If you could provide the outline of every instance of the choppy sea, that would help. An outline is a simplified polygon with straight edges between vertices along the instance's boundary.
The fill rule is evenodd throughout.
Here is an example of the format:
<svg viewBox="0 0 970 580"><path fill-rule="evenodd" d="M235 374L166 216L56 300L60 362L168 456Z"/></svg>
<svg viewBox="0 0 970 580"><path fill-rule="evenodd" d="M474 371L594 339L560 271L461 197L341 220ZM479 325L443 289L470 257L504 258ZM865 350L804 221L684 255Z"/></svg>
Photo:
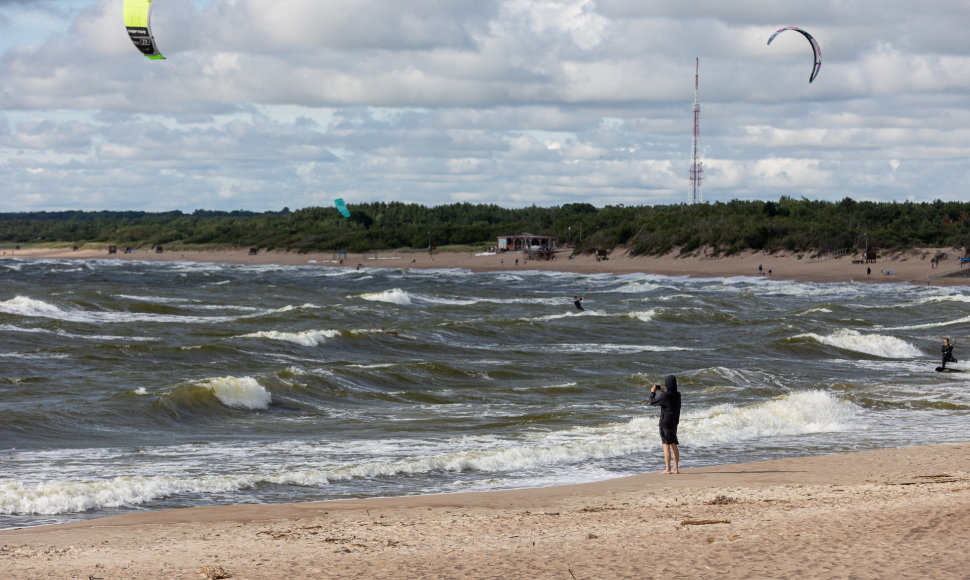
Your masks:
<svg viewBox="0 0 970 580"><path fill-rule="evenodd" d="M698 279L649 275L592 275L527 271L480 273L458 270L221 265L196 263L2 259L0 268L0 528L48 524L134 511L223 504L292 502L534 487L593 481L662 469L656 410L646 404L650 384L677 374L685 402L680 429L682 468L965 440L970 422L970 321L970 288L858 283L801 283L756 277ZM935 373L943 337L955 340L958 373ZM572 306L575 294L586 294L584 313Z"/></svg>

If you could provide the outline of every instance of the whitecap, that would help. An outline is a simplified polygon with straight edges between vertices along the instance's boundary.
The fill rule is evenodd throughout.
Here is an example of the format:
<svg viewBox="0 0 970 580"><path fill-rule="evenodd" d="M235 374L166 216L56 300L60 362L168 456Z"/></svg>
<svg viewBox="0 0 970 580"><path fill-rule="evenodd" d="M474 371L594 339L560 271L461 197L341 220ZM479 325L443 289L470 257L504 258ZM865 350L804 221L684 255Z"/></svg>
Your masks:
<svg viewBox="0 0 970 580"><path fill-rule="evenodd" d="M391 303L401 305L410 305L412 302L409 292L397 288L379 292L359 294L359 298L369 301Z"/></svg>
<svg viewBox="0 0 970 580"><path fill-rule="evenodd" d="M334 330L309 330L300 332L262 331L241 335L237 338L259 338L278 341L290 342L306 346L316 346L323 343L328 339L336 337L340 335L340 331Z"/></svg>
<svg viewBox="0 0 970 580"><path fill-rule="evenodd" d="M65 309L49 303L23 296L17 296L6 301L0 302L0 312L22 316L48 318L73 322L90 323L123 323L132 322L155 323L211 323L228 322L236 319L235 317L219 316L205 317L197 316L165 315L145 313L98 311L87 311L76 309Z"/></svg>
<svg viewBox="0 0 970 580"><path fill-rule="evenodd" d="M304 465L303 469L268 470L236 464L241 471L205 475L181 473L151 475L139 474L92 480L65 480L37 483L9 482L0 487L0 514L62 514L102 508L138 505L180 494L234 492L264 483L321 487L343 480L425 474L437 471L501 473L526 471L536 467L578 465L591 460L625 456L655 449L658 443L656 415L651 413L625 422L566 428L557 431L526 433L513 440L492 435L455 437L433 444L415 446L412 440L349 441L330 446L331 459ZM682 445L705 447L763 438L816 433L844 432L855 428L861 408L850 402L842 401L826 391L798 392L748 406L721 405L682 414L679 433ZM317 449L303 442L279 442L280 453L317 454ZM254 379L210 379L211 386L225 382L243 384ZM381 459L351 462L362 455Z"/></svg>
<svg viewBox="0 0 970 580"><path fill-rule="evenodd" d="M251 409L256 410L268 408L272 399L271 395L255 378L226 376L209 379L196 384L211 391L216 398L225 405L231 407Z"/></svg>
<svg viewBox="0 0 970 580"><path fill-rule="evenodd" d="M648 322L653 320L656 316L658 312L657 309L650 309L645 311L641 311L631 312L624 315L626 317L635 319L639 320L643 322Z"/></svg>
<svg viewBox="0 0 970 580"><path fill-rule="evenodd" d="M853 351L883 358L915 358L922 355L921 351L914 346L905 341L895 337L875 334L864 335L857 331L848 329L841 329L827 335L822 335L814 333L809 333L797 335L793 338L807 338L823 344L846 350Z"/></svg>
<svg viewBox="0 0 970 580"><path fill-rule="evenodd" d="M890 330L915 330L935 328L940 328L955 325L970 323L970 316L966 316L960 318L935 322L913 325L893 327L886 327Z"/></svg>
<svg viewBox="0 0 970 580"><path fill-rule="evenodd" d="M793 435L828 432L840 432L852 430L862 409L852 402L842 401L827 391L813 390L794 393L763 402L747 406L726 404L682 414L679 433L681 440L690 444L708 446L767 437L783 437Z"/></svg>
<svg viewBox="0 0 970 580"><path fill-rule="evenodd" d="M65 311L54 305L24 296L19 295L8 300L0 302L0 312L17 315L33 317L58 318L64 318Z"/></svg>

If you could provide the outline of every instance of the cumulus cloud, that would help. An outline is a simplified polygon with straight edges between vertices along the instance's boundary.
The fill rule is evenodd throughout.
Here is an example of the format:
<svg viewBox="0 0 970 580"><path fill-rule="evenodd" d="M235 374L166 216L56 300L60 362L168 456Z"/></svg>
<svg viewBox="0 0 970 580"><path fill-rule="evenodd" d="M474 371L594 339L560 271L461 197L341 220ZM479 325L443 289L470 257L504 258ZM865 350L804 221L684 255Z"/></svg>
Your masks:
<svg viewBox="0 0 970 580"><path fill-rule="evenodd" d="M157 0L152 25L165 61L148 61L130 45L117 0L0 0L0 190L11 209L275 209L326 203L335 196L354 201L405 201L433 205L464 200L514 206L590 202L596 205L678 203L686 200L692 121L694 58L700 58L701 132L705 200L776 199L783 194L822 199L964 199L969 180L970 38L965 32L969 13L943 0L783 3L767 0L716 1L550 0ZM811 52L799 35L765 46L774 29L793 24L811 30L822 45L823 68L810 86Z"/></svg>

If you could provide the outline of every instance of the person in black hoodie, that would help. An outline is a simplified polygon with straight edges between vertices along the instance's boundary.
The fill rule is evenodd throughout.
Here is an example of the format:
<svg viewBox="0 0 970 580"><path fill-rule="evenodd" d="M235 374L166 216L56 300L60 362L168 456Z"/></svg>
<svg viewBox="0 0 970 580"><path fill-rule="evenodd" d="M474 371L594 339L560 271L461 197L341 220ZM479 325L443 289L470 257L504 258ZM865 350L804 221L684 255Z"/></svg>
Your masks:
<svg viewBox="0 0 970 580"><path fill-rule="evenodd" d="M656 383L652 386L649 401L651 405L660 406L661 410L659 425L660 435L664 453L665 469L664 473L679 473L679 444L677 436L677 430L681 407L681 395L677 387L677 378L673 375L668 375L665 379L665 388ZM671 460L674 464L671 469Z"/></svg>

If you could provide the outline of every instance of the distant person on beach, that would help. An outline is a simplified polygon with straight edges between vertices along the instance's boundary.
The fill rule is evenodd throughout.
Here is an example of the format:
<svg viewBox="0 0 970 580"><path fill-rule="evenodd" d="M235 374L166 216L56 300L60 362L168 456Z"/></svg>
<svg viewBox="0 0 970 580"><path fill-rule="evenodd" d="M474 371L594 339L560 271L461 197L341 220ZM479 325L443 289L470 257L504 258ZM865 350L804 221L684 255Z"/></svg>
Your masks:
<svg viewBox="0 0 970 580"><path fill-rule="evenodd" d="M681 395L678 391L676 376L668 375L665 379L665 388L656 383L652 386L649 400L651 405L660 406L661 412L659 423L660 435L664 453L665 469L662 473L669 474L679 474L679 444L677 436L677 430L681 407Z"/></svg>
<svg viewBox="0 0 970 580"><path fill-rule="evenodd" d="M958 362L953 356L953 350L954 346L950 342L950 338L945 338L944 343L942 347L942 363L941 368L945 368L947 362Z"/></svg>
<svg viewBox="0 0 970 580"><path fill-rule="evenodd" d="M578 310L583 311L585 310L581 303L585 296L581 297L573 296L574 304Z"/></svg>

